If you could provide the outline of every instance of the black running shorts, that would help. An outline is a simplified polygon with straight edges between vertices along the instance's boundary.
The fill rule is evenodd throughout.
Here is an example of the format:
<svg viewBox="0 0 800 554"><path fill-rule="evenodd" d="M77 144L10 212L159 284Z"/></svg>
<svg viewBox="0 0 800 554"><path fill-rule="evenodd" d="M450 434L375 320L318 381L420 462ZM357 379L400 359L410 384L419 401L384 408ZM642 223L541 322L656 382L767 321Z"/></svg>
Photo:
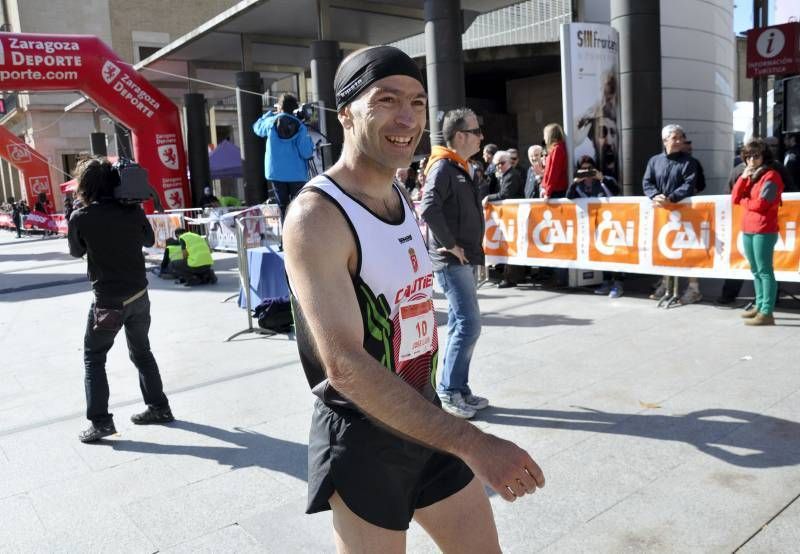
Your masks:
<svg viewBox="0 0 800 554"><path fill-rule="evenodd" d="M473 473L460 459L403 439L375 425L362 414L351 409L328 406L317 399L312 419L308 456L308 505L306 513L310 514L331 509L329 499L336 491L351 511L366 521L382 528L401 531L407 530L415 510L429 506L452 495L465 487L473 479Z"/></svg>

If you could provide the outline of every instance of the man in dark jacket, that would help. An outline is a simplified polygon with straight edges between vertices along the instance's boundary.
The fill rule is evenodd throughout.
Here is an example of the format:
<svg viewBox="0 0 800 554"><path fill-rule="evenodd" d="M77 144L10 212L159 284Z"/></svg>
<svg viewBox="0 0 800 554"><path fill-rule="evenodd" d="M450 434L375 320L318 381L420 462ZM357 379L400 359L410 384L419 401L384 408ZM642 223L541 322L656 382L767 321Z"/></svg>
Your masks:
<svg viewBox="0 0 800 554"><path fill-rule="evenodd" d="M786 150L783 165L786 173L791 181L790 183L784 182L785 187L783 192L791 192L800 190L800 132L786 135Z"/></svg>
<svg viewBox="0 0 800 554"><path fill-rule="evenodd" d="M643 192L651 199L657 208L668 208L671 203L676 203L695 194L696 190L698 169L696 160L684 151L685 132L681 126L674 124L664 126L661 134L665 152L653 156L648 162L643 180ZM689 278L689 285L680 299L680 304L690 304L702 300L697 278ZM661 300L669 294L667 277L665 277L650 298Z"/></svg>
<svg viewBox="0 0 800 554"><path fill-rule="evenodd" d="M15 226L16 230L17 238L21 238L22 224L22 214L23 216L21 205L16 202L11 197L10 201L12 209L12 220Z"/></svg>
<svg viewBox="0 0 800 554"><path fill-rule="evenodd" d="M509 151L497 151L493 159L494 164L497 168L497 173L499 177L499 193L488 195L482 202L484 206L489 202L520 198L525 198L523 179L519 171L513 166L512 155ZM516 287L524 277L526 267L509 264L505 264L503 278L497 286L501 288Z"/></svg>
<svg viewBox="0 0 800 554"><path fill-rule="evenodd" d="M448 336L437 392L446 411L458 417L469 419L479 410L488 406L488 400L472 394L468 382L471 357L481 329L475 277L476 266L484 265L482 242L484 231L484 219L477 185L473 181L468 159L480 150L480 143L483 136L475 114L470 109L462 108L449 111L444 118L442 128L447 147L435 146L426 170L426 182L422 198L421 215L430 230L429 246L435 277L449 299Z"/></svg>
<svg viewBox="0 0 800 554"><path fill-rule="evenodd" d="M124 326L130 358L138 369L140 386L147 410L130 418L134 424L166 423L174 419L164 392L159 370L149 345L150 308L142 247L154 245L154 233L140 205L125 205L113 200L113 188L119 185L119 174L106 159L91 158L81 161L77 168L78 194L85 206L73 212L68 224L68 241L70 254L75 257L87 256L88 274L95 298L89 311L84 341L85 385L88 418L92 424L78 436L82 442L92 442L116 433L112 414L108 412L109 390L105 367L106 357L119 330Z"/></svg>

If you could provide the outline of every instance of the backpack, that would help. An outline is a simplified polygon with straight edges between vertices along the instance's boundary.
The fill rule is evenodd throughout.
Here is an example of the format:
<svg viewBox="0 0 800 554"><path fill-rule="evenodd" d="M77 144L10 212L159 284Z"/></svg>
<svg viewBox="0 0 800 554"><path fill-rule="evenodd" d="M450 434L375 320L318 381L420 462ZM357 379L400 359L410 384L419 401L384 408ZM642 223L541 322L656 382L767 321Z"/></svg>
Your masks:
<svg viewBox="0 0 800 554"><path fill-rule="evenodd" d="M291 332L293 323L293 316L289 296L283 296L281 297L270 297L263 300L254 310L254 316L257 318L259 327L278 333L287 333Z"/></svg>

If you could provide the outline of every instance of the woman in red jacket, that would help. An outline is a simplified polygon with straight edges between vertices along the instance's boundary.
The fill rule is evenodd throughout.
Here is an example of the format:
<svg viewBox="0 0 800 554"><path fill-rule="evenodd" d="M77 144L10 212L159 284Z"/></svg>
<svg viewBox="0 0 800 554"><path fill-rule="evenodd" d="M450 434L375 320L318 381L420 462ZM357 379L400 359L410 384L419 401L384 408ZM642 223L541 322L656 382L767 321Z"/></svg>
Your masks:
<svg viewBox="0 0 800 554"><path fill-rule="evenodd" d="M540 188L542 198L564 198L568 187L567 154L564 139L564 131L556 122L546 125L543 132L547 153L545 169Z"/></svg>
<svg viewBox="0 0 800 554"><path fill-rule="evenodd" d="M778 235L778 211L784 186L780 174L772 165L772 155L765 141L759 138L753 138L742 148L742 156L747 166L732 190L732 202L744 207L742 226L744 249L754 277L755 299L754 308L741 315L748 325L774 325L773 311L777 290L773 267L773 254Z"/></svg>

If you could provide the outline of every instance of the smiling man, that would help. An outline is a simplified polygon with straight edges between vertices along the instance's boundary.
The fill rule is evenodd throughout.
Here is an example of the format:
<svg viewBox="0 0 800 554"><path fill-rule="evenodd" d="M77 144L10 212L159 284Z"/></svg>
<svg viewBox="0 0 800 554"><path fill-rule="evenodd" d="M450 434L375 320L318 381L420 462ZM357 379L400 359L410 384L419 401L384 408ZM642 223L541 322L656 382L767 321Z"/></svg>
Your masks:
<svg viewBox="0 0 800 554"><path fill-rule="evenodd" d="M392 182L396 167L408 167L425 127L427 103L419 69L407 55L394 47L378 46L353 52L339 67L334 83L339 120L345 131L342 157L327 173L310 181L288 212L284 233L287 272L291 286L300 359L316 400L309 442L309 513L331 509L338 552L403 552L410 519L415 518L445 552L499 552L497 534L487 495L474 473L510 502L544 485L543 473L530 456L514 444L478 430L474 426L443 411L432 383L439 351L432 302L433 269L413 213Z"/></svg>

